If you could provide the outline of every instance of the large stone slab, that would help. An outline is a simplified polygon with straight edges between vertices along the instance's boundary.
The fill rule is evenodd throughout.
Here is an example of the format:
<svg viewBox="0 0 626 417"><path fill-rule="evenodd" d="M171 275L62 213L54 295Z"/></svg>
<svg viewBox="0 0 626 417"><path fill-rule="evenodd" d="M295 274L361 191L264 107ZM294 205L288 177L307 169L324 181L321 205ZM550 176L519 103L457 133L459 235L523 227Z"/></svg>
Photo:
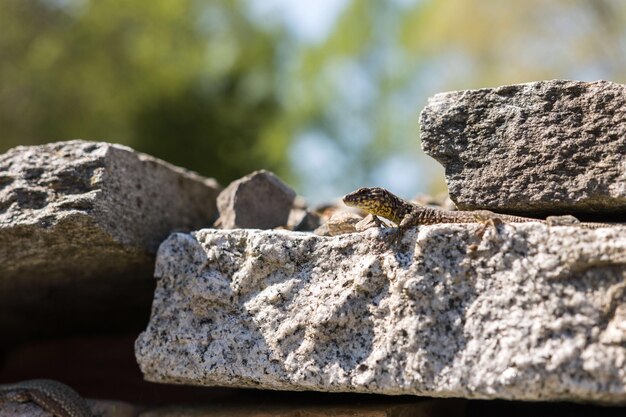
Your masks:
<svg viewBox="0 0 626 417"><path fill-rule="evenodd" d="M378 229L331 237L284 231L233 230L203 230L188 234L173 234L159 248L155 272L158 281L149 325L136 341L136 358L147 380L174 384L215 385L291 390L346 391L389 394L411 394L444 397L590 401L609 403L626 403L626 227L589 230L568 226L548 227L537 222L488 228L481 237L479 225L434 225L408 231L401 242L394 245L391 231Z"/></svg>
<svg viewBox="0 0 626 417"><path fill-rule="evenodd" d="M460 209L488 209L520 214L580 214L582 218L611 217L618 221L626 221L626 86L606 81L588 82L554 80L484 89L443 93L431 97L421 115L421 138L424 151L442 164L445 168L450 195Z"/></svg>
<svg viewBox="0 0 626 417"><path fill-rule="evenodd" d="M71 141L38 146L15 148L0 156L0 333L4 342L37 335L60 334L72 329L96 331L99 324L105 328L124 327L146 320L142 309L149 309L151 295L154 254L160 242L174 230L189 230L210 225L216 216L216 197L220 190L216 182L123 146L99 142Z"/></svg>

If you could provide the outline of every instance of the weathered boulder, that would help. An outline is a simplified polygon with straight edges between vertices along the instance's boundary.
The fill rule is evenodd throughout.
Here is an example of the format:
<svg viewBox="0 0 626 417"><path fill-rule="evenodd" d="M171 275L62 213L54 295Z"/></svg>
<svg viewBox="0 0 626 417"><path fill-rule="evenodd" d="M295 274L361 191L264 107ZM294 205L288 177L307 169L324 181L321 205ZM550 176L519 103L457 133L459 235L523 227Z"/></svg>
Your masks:
<svg viewBox="0 0 626 417"><path fill-rule="evenodd" d="M159 243L173 231L209 226L216 217L216 198L220 190L216 182L123 146L100 142L70 141L30 147L17 147L0 156L0 332L2 341L13 341L36 335L54 334L58 336L78 328L91 331L99 325L109 329L141 323L150 304L154 255Z"/></svg>
<svg viewBox="0 0 626 417"><path fill-rule="evenodd" d="M269 229L287 225L296 195L295 191L287 185L271 172L261 169L230 183L220 194L217 201L220 217L218 221L219 226L225 229L246 228Z"/></svg>
<svg viewBox="0 0 626 417"><path fill-rule="evenodd" d="M165 383L249 387L288 390L345 391L390 394L411 394L446 397L589 401L608 403L626 403L626 226L591 230L568 226L549 227L540 223L506 224L478 233L481 225L465 224L425 226L408 231L398 243L392 230L375 229L332 237L284 231L202 230L189 234L173 234L160 246L156 266L157 285L150 322L135 344L136 357L146 380Z"/></svg>
<svg viewBox="0 0 626 417"><path fill-rule="evenodd" d="M460 209L488 209L518 214L577 214L584 218L613 218L617 221L626 221L626 86L606 81L588 82L553 80L485 89L440 93L430 98L420 117L421 140L424 151L444 165L450 196Z"/></svg>

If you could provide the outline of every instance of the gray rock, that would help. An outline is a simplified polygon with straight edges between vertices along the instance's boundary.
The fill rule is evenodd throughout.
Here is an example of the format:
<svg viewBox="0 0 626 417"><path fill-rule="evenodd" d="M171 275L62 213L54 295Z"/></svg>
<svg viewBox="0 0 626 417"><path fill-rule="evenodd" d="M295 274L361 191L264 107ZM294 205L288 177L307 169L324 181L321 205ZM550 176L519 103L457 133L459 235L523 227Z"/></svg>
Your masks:
<svg viewBox="0 0 626 417"><path fill-rule="evenodd" d="M321 220L318 214L307 209L297 208L293 208L290 212L288 219L287 225L287 229L297 231L313 231L320 226Z"/></svg>
<svg viewBox="0 0 626 417"><path fill-rule="evenodd" d="M445 168L450 195L460 209L487 209L519 214L593 214L613 217L618 221L626 221L626 86L605 81L587 82L553 80L485 89L442 93L431 97L421 115L421 138L424 151L442 164Z"/></svg>
<svg viewBox="0 0 626 417"><path fill-rule="evenodd" d="M219 226L224 229L245 228L268 229L287 225L296 194L293 190L272 173L265 170L259 170L229 184L218 197L217 203L220 215L218 222Z"/></svg>
<svg viewBox="0 0 626 417"><path fill-rule="evenodd" d="M54 334L58 336L78 328L92 330L100 324L109 329L136 325L145 319L144 309L149 309L154 255L159 243L173 231L209 226L216 217L216 198L220 190L216 182L126 147L98 142L70 141L30 147L17 147L0 156L0 332L4 341Z"/></svg>
<svg viewBox="0 0 626 417"><path fill-rule="evenodd" d="M364 219L361 216L353 212L341 210L337 210L330 217L327 222L315 229L314 233L321 236L336 236L341 234L352 233L357 231L356 225Z"/></svg>
<svg viewBox="0 0 626 417"><path fill-rule="evenodd" d="M426 226L408 231L401 242L393 244L394 230L380 229L332 237L285 231L203 230L188 234L173 234L160 246L156 266L157 286L150 323L135 343L136 358L147 381L181 384L249 387L288 390L344 391L450 397L588 401L607 403L626 403L626 226L593 230L574 227L550 227L536 222L488 228L480 237L481 225L461 224Z"/></svg>

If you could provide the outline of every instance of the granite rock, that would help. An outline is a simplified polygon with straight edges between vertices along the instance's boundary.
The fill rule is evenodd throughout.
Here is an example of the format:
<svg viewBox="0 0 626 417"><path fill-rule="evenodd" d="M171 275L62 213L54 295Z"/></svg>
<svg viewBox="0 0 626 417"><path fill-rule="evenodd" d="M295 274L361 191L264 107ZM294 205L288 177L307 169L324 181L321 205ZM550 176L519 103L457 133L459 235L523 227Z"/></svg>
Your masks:
<svg viewBox="0 0 626 417"><path fill-rule="evenodd" d="M274 389L422 395L426 396L534 400L560 400L626 404L626 226L591 230L568 226L549 227L537 222L487 228L482 235L478 224L443 224L410 229L397 244L393 229L375 229L332 237L285 231L202 230L188 234L172 234L159 248L155 272L157 283L150 322L135 344L136 357L146 380L165 383Z"/></svg>
<svg viewBox="0 0 626 417"><path fill-rule="evenodd" d="M229 184L220 194L217 201L220 217L217 224L224 229L245 228L268 229L287 225L296 195L295 191L287 185L271 172L264 170L259 170Z"/></svg>
<svg viewBox="0 0 626 417"><path fill-rule="evenodd" d="M158 244L173 231L182 231L209 226L216 218L216 198L220 190L216 182L120 145L76 140L29 147L17 147L0 156L0 331L3 341L15 341L33 336L60 335L67 331L84 330L103 325L103 330L137 324L143 321L151 300L153 262Z"/></svg>
<svg viewBox="0 0 626 417"><path fill-rule="evenodd" d="M475 90L440 93L430 98L419 119L423 151L443 164L451 198L461 210L486 209L517 214L575 214L587 219L612 218L616 221L626 221L626 86L606 81L588 82L553 80Z"/></svg>

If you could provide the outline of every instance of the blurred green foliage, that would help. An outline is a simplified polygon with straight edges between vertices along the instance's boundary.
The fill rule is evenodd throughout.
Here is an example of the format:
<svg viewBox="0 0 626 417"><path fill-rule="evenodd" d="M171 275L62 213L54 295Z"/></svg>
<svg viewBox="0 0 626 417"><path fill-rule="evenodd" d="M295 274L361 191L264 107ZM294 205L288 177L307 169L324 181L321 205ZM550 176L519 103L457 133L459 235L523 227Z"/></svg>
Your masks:
<svg viewBox="0 0 626 417"><path fill-rule="evenodd" d="M4 0L0 10L0 57L0 118L2 150L20 144L32 144L77 138L123 143L226 182L257 168L285 170L287 138L273 133L271 128L279 113L279 106L275 98L273 63L276 46L269 35L256 29L242 14L234 2L203 2L188 0L78 1Z"/></svg>
<svg viewBox="0 0 626 417"><path fill-rule="evenodd" d="M442 168L419 151L418 116L428 97L440 91L475 88L553 78L626 80L626 2L615 0L570 0L503 2L483 0L393 0L376 2L364 0L318 0L311 2L284 0L3 0L0 6L0 152L13 146L79 138L120 142L217 179L224 184L257 168L271 169L296 186L300 193L318 200L330 198L362 185L381 185L407 196L418 191L444 190ZM314 36L303 36L311 23L326 27Z"/></svg>

